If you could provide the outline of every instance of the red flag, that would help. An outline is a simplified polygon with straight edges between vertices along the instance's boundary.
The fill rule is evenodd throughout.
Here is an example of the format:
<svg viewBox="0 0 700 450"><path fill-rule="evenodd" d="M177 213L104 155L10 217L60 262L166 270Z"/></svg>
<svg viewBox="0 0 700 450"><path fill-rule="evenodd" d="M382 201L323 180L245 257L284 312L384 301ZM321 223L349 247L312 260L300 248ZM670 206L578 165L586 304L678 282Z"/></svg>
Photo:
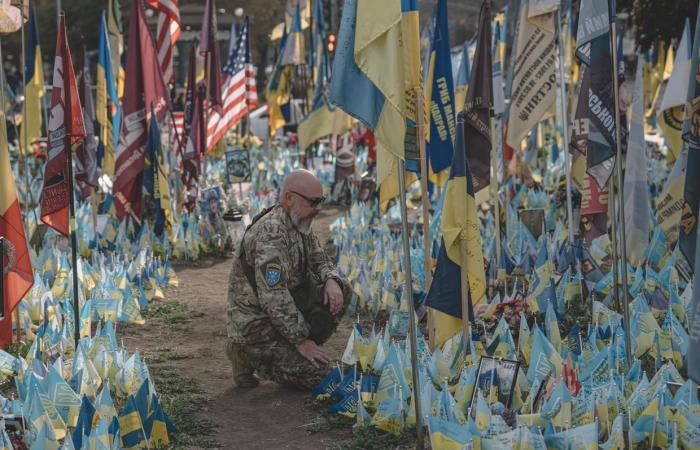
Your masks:
<svg viewBox="0 0 700 450"><path fill-rule="evenodd" d="M68 237L70 231L69 224L69 207L71 199L71 184L69 166L69 153L71 145L83 139L86 133L71 55L66 36L64 13L60 14L54 66L51 106L48 128L49 145L47 162L45 166L44 181L41 200L41 221Z"/></svg>
<svg viewBox="0 0 700 450"><path fill-rule="evenodd" d="M3 291L5 302L5 316L0 322L0 347L4 347L12 342L12 328L11 313L23 297L31 288L33 284L33 275L20 206L17 197L13 175L10 164L6 133L4 114L0 113L0 236L5 239L4 244L0 246L0 257L2 261Z"/></svg>
<svg viewBox="0 0 700 450"><path fill-rule="evenodd" d="M221 85L222 85L221 77L220 54L218 42L216 38L217 24L216 15L215 0L207 0L206 2L199 47L200 54L205 56L207 63L205 77L208 89L208 109L212 109L222 115L223 106Z"/></svg>
<svg viewBox="0 0 700 450"><path fill-rule="evenodd" d="M142 182L145 158L145 149L151 104L153 106L157 119L161 119L169 108L169 99L155 52L154 44L145 19L144 7L141 0L133 0L129 16L130 20L126 65L125 93L123 103L124 116L121 127L115 166L115 178L113 190L117 215L120 220L131 214L136 220L141 217Z"/></svg>

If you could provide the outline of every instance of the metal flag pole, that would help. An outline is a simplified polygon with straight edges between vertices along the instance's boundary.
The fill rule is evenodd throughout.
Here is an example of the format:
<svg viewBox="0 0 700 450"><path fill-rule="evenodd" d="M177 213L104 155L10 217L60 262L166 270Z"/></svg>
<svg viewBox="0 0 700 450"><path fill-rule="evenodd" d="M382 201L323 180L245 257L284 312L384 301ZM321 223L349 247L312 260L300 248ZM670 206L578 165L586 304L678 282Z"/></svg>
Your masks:
<svg viewBox="0 0 700 450"><path fill-rule="evenodd" d="M413 403L415 408L416 422L416 449L421 450L424 448L423 425L418 367L415 315L415 308L413 299L412 272L410 254L409 230L407 212L406 199L405 164L403 160L399 158L398 163L399 189L400 193L399 201L402 225L403 256L404 258L404 287L408 304L409 323L409 340L411 352L412 377L413 389Z"/></svg>
<svg viewBox="0 0 700 450"><path fill-rule="evenodd" d="M564 44L562 32L561 17L561 9L558 9L556 22L557 28L559 52L559 76L560 82L559 84L560 94L562 122L561 122L563 138L565 163L566 189L566 199L568 223L569 244L574 244L574 238L573 209L571 191L571 173L569 147L569 140L568 121L569 119L564 72Z"/></svg>
<svg viewBox="0 0 700 450"><path fill-rule="evenodd" d="M491 148L491 169L490 186L491 196L494 206L495 232L496 254L496 261L497 267L500 271L501 265L501 243L500 220L500 204L498 192L499 191L498 182L498 153L496 147L496 130L494 109L492 107L489 114L490 118Z"/></svg>
<svg viewBox="0 0 700 450"><path fill-rule="evenodd" d="M621 277L622 285L622 291L619 299L622 303L622 307L624 323L627 368L631 368L632 362L630 328L630 320L628 296L628 283L626 265L627 261L626 242L626 235L624 223L625 214L623 192L622 169L622 161L619 100L618 69L617 50L616 46L617 40L617 31L615 11L610 11L611 15L610 25L612 68L615 117L616 152L615 175L617 188L613 196L619 208L620 228ZM613 224L617 220L617 216L613 214L612 220ZM617 258L614 262L615 268L619 267ZM613 210L615 210L615 201L613 203Z"/></svg>
<svg viewBox="0 0 700 450"><path fill-rule="evenodd" d="M424 104L423 91L419 90L417 93L416 109L417 113L417 125L416 134L418 143L421 178L421 198L423 213L424 260L425 272L426 279L425 284L425 293L429 291L432 280L431 247L430 224L430 201L428 193L428 165L424 134ZM435 346L435 341L433 319L430 309L428 309L427 316L428 338L429 350L433 351Z"/></svg>

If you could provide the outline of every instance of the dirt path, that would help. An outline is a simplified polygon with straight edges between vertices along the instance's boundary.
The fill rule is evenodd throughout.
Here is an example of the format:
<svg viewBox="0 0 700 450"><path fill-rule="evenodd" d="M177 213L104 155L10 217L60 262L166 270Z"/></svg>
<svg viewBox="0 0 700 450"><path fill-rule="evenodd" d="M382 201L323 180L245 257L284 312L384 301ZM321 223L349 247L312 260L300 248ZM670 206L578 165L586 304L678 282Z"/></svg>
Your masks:
<svg viewBox="0 0 700 450"><path fill-rule="evenodd" d="M309 393L296 391L265 381L257 389L245 390L234 388L231 368L225 353L227 290L231 259L201 262L197 267L175 265L180 287L167 290L165 301L153 303L146 312L147 324L141 327L125 327L120 333L127 348L141 351L148 363L160 395L180 432L176 444L178 448L265 449L324 449L333 447L350 436L350 427L320 427L314 424L319 421L319 409L311 405ZM351 329L351 319L346 317L335 336L324 346L337 361L340 357ZM328 225L343 211L336 208L329 208L321 213L313 224L321 243L329 240Z"/></svg>

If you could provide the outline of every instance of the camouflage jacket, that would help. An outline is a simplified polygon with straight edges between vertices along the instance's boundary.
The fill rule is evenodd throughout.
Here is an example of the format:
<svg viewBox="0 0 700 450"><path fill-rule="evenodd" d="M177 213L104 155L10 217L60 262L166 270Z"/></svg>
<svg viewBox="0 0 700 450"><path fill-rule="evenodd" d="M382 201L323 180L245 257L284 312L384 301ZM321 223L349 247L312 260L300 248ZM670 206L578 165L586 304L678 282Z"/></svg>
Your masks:
<svg viewBox="0 0 700 450"><path fill-rule="evenodd" d="M228 335L230 340L236 343L254 343L264 341L271 332L276 332L294 345L298 345L308 337L309 329L290 292L308 283L324 282L330 278L340 278L313 232L305 235L298 231L282 208L275 206L251 225L247 230L236 253L230 275L228 301Z"/></svg>

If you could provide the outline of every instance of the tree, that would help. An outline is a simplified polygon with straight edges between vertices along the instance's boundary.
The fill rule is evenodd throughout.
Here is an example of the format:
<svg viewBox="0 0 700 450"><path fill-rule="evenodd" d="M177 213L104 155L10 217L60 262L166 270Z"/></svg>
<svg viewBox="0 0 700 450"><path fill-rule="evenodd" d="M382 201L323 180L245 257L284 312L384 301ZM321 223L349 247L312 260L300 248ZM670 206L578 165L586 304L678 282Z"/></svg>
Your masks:
<svg viewBox="0 0 700 450"><path fill-rule="evenodd" d="M618 11L624 11L629 13L635 28L635 39L643 51L652 47L654 43L662 41L668 44L674 39L679 39L683 31L683 24L686 17L690 20L691 28L694 28L698 5L697 0L618 0Z"/></svg>

